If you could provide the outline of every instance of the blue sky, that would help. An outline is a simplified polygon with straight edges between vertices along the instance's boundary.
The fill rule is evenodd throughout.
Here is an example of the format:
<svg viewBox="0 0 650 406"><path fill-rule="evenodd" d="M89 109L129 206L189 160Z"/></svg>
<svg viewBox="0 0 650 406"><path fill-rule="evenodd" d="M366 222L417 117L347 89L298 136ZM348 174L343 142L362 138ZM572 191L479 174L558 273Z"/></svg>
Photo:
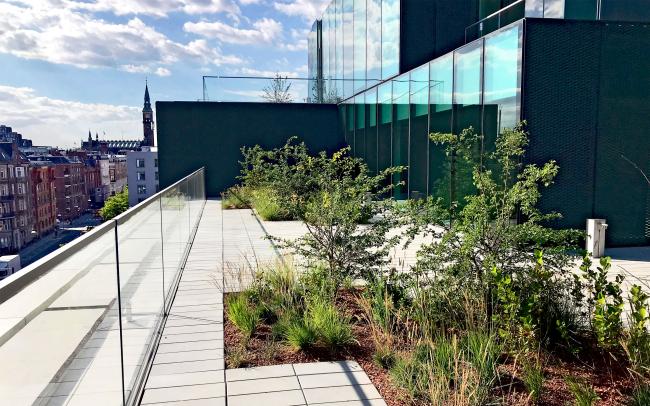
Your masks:
<svg viewBox="0 0 650 406"><path fill-rule="evenodd" d="M307 33L314 19L321 14L328 1L324 0L0 0L0 124L8 124L39 145L74 146L90 130L111 139L138 138L142 136L141 113L144 82L148 77L152 100L196 100L202 96L201 75L225 75L266 76L278 72L284 75L303 77L307 75Z"/></svg>

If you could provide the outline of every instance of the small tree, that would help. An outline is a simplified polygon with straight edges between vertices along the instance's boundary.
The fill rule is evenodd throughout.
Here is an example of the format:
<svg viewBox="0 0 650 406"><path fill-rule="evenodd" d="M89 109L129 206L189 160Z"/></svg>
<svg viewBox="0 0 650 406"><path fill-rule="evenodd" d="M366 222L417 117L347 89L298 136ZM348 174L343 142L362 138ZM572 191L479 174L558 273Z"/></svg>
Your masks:
<svg viewBox="0 0 650 406"><path fill-rule="evenodd" d="M128 194L128 188L125 188L123 191L118 193L113 196L109 197L105 202L103 207L98 211L103 220L106 221L111 219L117 216L125 211L129 209Z"/></svg>
<svg viewBox="0 0 650 406"><path fill-rule="evenodd" d="M263 88L263 93L262 98L271 103L290 103L294 100L290 92L291 86L292 85L289 81L288 77L283 77L277 72L276 75L270 82L267 86Z"/></svg>
<svg viewBox="0 0 650 406"><path fill-rule="evenodd" d="M386 262L388 249L397 243L397 238L386 238L394 222L391 201L376 201L375 197L386 194L390 187L383 186L388 177L403 168L390 168L377 175L372 175L363 160L349 156L349 148L345 148L331 155L322 152L314 156L309 154L304 143L294 144L291 138L283 147L268 151L257 147L243 149L244 158L241 179L245 186L253 188L266 188L274 191L283 205L295 218L304 222L308 231L306 235L294 240L274 237L281 245L311 262L324 262L332 277L338 281L347 276L362 276L377 270Z"/></svg>

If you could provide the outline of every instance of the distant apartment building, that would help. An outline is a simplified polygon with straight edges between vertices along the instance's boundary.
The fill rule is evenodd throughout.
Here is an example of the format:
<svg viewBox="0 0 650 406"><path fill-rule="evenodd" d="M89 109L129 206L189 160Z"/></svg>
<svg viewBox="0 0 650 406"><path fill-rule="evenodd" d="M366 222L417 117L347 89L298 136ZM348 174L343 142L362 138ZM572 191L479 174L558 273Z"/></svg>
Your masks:
<svg viewBox="0 0 650 406"><path fill-rule="evenodd" d="M86 190L84 171L85 166L84 162L75 157L69 157L58 155L46 154L48 155L34 155L29 157L30 161L35 162L48 162L52 164L54 169L55 183L55 189L57 218L63 221L69 221L78 217L88 209L88 197Z"/></svg>
<svg viewBox="0 0 650 406"><path fill-rule="evenodd" d="M56 205L55 170L53 165L48 162L31 162L29 170L30 171L33 214L33 219L35 236L39 238L55 229L57 216Z"/></svg>
<svg viewBox="0 0 650 406"><path fill-rule="evenodd" d="M7 254L15 253L33 239L32 229L33 225L31 190L31 182L29 174L29 161L19 150L16 144L11 142L0 142L0 254Z"/></svg>
<svg viewBox="0 0 650 406"><path fill-rule="evenodd" d="M19 148L27 148L32 147L32 141L29 139L24 139L21 133L13 131L12 127L4 125L0 125L0 141L5 142L13 142L17 144Z"/></svg>
<svg viewBox="0 0 650 406"><path fill-rule="evenodd" d="M114 156L103 157L98 161L100 165L101 184L104 190L105 198L107 198L123 191L127 185L127 163L126 156L120 155L112 155Z"/></svg>
<svg viewBox="0 0 650 406"><path fill-rule="evenodd" d="M159 191L158 166L158 153L156 147L148 147L144 146L141 151L132 151L127 154L128 179L129 193L129 206L134 206Z"/></svg>
<svg viewBox="0 0 650 406"><path fill-rule="evenodd" d="M68 157L75 157L85 164L84 169L85 194L89 197L89 207L99 208L102 207L106 196L106 192L102 186L102 182L100 160L106 158L106 155L96 151L78 150L74 151L67 151L65 155Z"/></svg>

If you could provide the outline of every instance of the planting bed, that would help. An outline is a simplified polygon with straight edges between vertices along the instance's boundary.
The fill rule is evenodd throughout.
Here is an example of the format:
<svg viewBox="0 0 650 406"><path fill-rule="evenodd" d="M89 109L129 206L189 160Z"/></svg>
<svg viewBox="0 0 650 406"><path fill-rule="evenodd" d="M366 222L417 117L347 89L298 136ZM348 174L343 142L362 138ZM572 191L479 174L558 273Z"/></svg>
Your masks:
<svg viewBox="0 0 650 406"><path fill-rule="evenodd" d="M255 332L242 350L245 339L233 323L226 316L224 331L226 362L226 368L237 368L312 362L351 360L358 362L363 368L388 405L394 406L405 405L426 405L423 401L412 400L404 389L398 387L391 378L389 370L377 365L373 359L375 348L371 327L366 320L363 311L357 301L358 292L354 290L345 290L340 292L336 305L340 313L352 317L352 329L355 339L355 343L334 351L316 348L305 351L296 351L283 342L274 340L271 331L272 326L264 321L259 324ZM563 356L547 355L545 361L543 391L537 405L574 405L574 398L565 381L566 376L573 376L584 380L594 388L600 398L595 404L603 406L624 405L629 403L629 399L634 387L634 383L624 365L620 363L609 355L602 355L595 349L577 357L570 355ZM493 392L493 398L501 400L500 404L515 405L532 405L529 395L520 377L521 371L516 361L502 359L503 363L499 366L500 382L496 382ZM402 345L398 350L407 351Z"/></svg>

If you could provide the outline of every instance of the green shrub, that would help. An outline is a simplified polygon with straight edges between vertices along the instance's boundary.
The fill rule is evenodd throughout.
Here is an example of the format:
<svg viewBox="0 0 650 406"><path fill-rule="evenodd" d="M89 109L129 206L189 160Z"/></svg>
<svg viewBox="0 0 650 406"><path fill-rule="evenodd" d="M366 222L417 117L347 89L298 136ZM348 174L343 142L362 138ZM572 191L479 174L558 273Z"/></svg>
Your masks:
<svg viewBox="0 0 650 406"><path fill-rule="evenodd" d="M255 189L251 194L251 203L260 217L264 220L269 221L279 221L291 219L291 215L285 206L284 208L282 201L277 194L271 188L261 188L259 189Z"/></svg>
<svg viewBox="0 0 650 406"><path fill-rule="evenodd" d="M247 295L243 294L238 294L233 296L229 296L227 306L227 314L228 318L238 329L246 339L250 338L254 332L260 319L260 311L258 307L251 305L248 301Z"/></svg>
<svg viewBox="0 0 650 406"><path fill-rule="evenodd" d="M388 345L381 345L380 343L376 343L375 350L372 357L374 363L379 367L385 369L391 369L394 365L396 360L396 356L392 348Z"/></svg>
<svg viewBox="0 0 650 406"><path fill-rule="evenodd" d="M591 260L589 256L584 256L581 268L588 292L587 302L592 318L592 328L600 346L607 350L618 347L623 331L622 316L624 305L621 285L624 279L623 275L617 274L613 282L608 279L608 274L611 267L611 261L609 257L604 257L600 258L600 265L593 269Z"/></svg>
<svg viewBox="0 0 650 406"><path fill-rule="evenodd" d="M331 350L343 347L350 344L354 341L349 318L341 315L333 304L324 300L315 299L309 303L305 317L307 318L309 325L313 326L317 336L322 345Z"/></svg>
<svg viewBox="0 0 650 406"><path fill-rule="evenodd" d="M594 389L586 382L584 380L569 376L565 380L568 386L569 390L574 397L575 402L575 406L593 406L600 399Z"/></svg>
<svg viewBox="0 0 650 406"><path fill-rule="evenodd" d="M635 388L630 402L630 406L646 406L650 405L650 385L643 383Z"/></svg>
<svg viewBox="0 0 650 406"><path fill-rule="evenodd" d="M251 193L250 189L242 186L233 186L225 191L222 195L222 205L223 209L245 209L250 208L250 198Z"/></svg>
<svg viewBox="0 0 650 406"><path fill-rule="evenodd" d="M639 374L646 374L650 365L650 336L647 325L650 318L648 310L648 302L649 296L642 289L639 285L633 285L630 289L628 301L630 305L629 326L629 333L625 345L632 366Z"/></svg>
<svg viewBox="0 0 650 406"><path fill-rule="evenodd" d="M540 398L543 387L544 379L544 375L543 370L541 366L538 362L525 362L523 368L522 379L526 388L530 395L530 398L535 405Z"/></svg>
<svg viewBox="0 0 650 406"><path fill-rule="evenodd" d="M303 320L295 320L287 326L285 335L287 343L295 350L305 350L314 346L317 339L317 335L312 326L311 326Z"/></svg>

